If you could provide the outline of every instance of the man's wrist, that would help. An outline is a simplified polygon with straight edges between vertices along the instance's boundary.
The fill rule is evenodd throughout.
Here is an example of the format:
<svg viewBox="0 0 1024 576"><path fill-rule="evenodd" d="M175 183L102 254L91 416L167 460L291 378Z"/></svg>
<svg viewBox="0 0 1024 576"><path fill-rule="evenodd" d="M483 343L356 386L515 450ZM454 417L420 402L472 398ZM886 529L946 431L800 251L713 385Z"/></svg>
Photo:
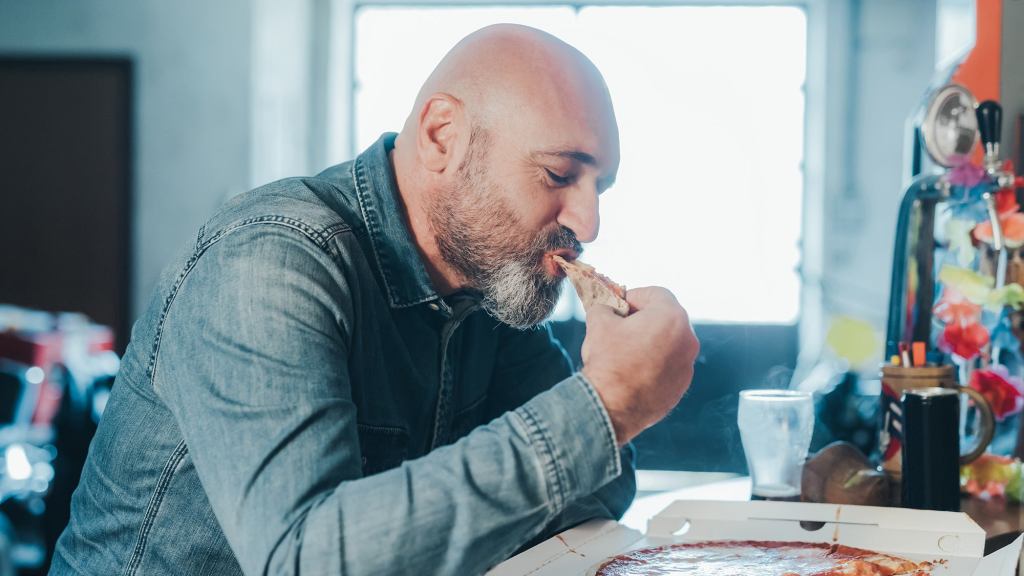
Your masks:
<svg viewBox="0 0 1024 576"><path fill-rule="evenodd" d="M627 413L618 409L618 404L609 396L607 388L597 385L593 375L585 367L579 373L588 383L600 402L608 418L614 434L616 445L620 448L629 442L638 432L634 433L628 424L630 420ZM603 384L606 380L602 379L599 381ZM596 377L600 379L601 375Z"/></svg>
<svg viewBox="0 0 1024 576"><path fill-rule="evenodd" d="M595 401L603 415L607 426L611 433L611 437L617 450L628 442L628 439L624 440L621 429L621 419L609 409L608 404L605 400L600 391L582 370L575 375L586 385L586 388L592 395L593 400Z"/></svg>

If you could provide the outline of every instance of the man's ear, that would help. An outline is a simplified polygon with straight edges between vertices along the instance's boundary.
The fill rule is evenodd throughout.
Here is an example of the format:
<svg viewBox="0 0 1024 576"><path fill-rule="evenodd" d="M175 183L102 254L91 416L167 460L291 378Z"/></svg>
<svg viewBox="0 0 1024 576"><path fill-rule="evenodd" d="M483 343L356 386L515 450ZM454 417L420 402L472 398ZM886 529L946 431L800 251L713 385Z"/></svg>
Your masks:
<svg viewBox="0 0 1024 576"><path fill-rule="evenodd" d="M458 135L457 118L461 110L461 101L449 94L439 93L430 97L424 105L420 113L417 135L417 149L422 165L432 172L442 173L456 155L455 145Z"/></svg>

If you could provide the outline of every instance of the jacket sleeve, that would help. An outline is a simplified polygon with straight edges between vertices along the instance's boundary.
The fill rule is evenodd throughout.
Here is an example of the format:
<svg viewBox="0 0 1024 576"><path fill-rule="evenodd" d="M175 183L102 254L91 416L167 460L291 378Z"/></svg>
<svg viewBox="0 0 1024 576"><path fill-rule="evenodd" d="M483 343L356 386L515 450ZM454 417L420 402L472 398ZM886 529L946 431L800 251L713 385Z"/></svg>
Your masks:
<svg viewBox="0 0 1024 576"><path fill-rule="evenodd" d="M213 512L245 574L477 574L511 554L581 498L591 494L620 475L621 466L608 418L593 388L580 376L571 376L457 442L383 473L362 478L356 416L347 369L349 342L353 338L351 294L342 263L345 255L316 237L281 222L244 225L220 237L197 253L167 308L153 368L154 388L175 417Z"/></svg>
<svg viewBox="0 0 1024 576"><path fill-rule="evenodd" d="M571 361L546 325L534 329L523 331L507 328L502 336L489 409L495 416L524 404L562 380L572 372ZM532 539L525 547L535 544L564 530L594 518L620 519L631 503L636 493L635 468L635 449L628 443L619 452L621 474L591 493L576 499L552 520L539 535ZM586 445L591 439L581 434L569 441ZM576 373L575 378L585 379L581 373Z"/></svg>

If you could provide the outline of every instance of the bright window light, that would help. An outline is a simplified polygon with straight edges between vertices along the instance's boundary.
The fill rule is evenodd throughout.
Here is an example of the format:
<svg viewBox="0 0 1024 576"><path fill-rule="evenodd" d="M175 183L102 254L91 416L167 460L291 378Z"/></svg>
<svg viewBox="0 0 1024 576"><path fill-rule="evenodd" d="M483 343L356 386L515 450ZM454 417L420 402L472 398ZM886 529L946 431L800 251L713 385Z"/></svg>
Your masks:
<svg viewBox="0 0 1024 576"><path fill-rule="evenodd" d="M586 250L586 259L627 286L660 284L672 290L697 322L793 323L799 314L799 279L797 273L802 212L807 21L803 9L787 6L678 6L656 7L595 6L579 9L556 5L539 7L360 7L355 18L355 142L361 151L385 131L400 131L421 84L449 47L471 31L495 22L513 22L537 27L561 37L587 54L604 74L612 95L620 129L622 158L616 186L601 196L601 234ZM415 52L395 38L417 38ZM563 314L575 306L568 300L559 307Z"/></svg>

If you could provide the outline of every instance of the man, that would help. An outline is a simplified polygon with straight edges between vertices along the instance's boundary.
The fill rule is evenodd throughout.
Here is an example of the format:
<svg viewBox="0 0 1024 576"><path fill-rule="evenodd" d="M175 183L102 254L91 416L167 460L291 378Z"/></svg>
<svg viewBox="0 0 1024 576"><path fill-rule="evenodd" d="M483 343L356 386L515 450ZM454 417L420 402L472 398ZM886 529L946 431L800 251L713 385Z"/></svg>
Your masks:
<svg viewBox="0 0 1024 576"><path fill-rule="evenodd" d="M138 323L73 501L71 522L59 541L51 574L480 574L531 541L592 517L619 517L635 493L629 440L667 413L689 386L697 345L685 313L668 291L656 288L631 290L632 315L622 319L602 305L589 310L582 371L575 374L546 329L531 329L552 310L562 278L551 256L575 257L598 233L598 196L615 178L619 158L617 129L607 88L585 56L551 36L529 28L501 25L474 32L451 51L427 80L400 135L386 135L357 159L310 178L276 182L233 200L204 226L182 260L167 269L150 308Z"/></svg>

